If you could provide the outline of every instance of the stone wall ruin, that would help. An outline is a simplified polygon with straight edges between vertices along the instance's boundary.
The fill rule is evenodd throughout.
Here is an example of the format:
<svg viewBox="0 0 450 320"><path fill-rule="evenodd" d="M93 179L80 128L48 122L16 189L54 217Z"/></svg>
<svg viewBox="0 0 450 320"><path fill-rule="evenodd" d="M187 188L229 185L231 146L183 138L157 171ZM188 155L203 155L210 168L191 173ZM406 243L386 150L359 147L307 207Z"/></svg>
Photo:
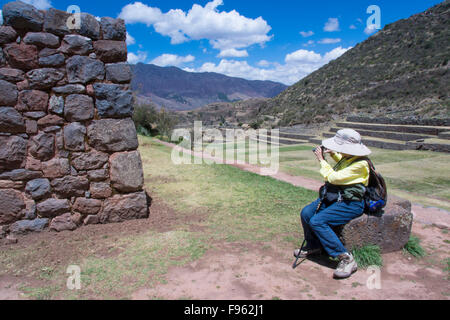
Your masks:
<svg viewBox="0 0 450 320"><path fill-rule="evenodd" d="M99 21L92 15L81 13L81 22L78 29L71 29L67 23L72 16L68 12L52 9L43 12L21 1L6 3L2 9L3 23L0 30L0 239L8 233L21 234L33 231L40 231L48 227L54 231L73 230L84 224L108 223L148 217L147 194L143 191L144 179L135 126L131 118L133 111L133 96L130 90L131 70L127 63L126 28L122 19L103 18Z"/></svg>

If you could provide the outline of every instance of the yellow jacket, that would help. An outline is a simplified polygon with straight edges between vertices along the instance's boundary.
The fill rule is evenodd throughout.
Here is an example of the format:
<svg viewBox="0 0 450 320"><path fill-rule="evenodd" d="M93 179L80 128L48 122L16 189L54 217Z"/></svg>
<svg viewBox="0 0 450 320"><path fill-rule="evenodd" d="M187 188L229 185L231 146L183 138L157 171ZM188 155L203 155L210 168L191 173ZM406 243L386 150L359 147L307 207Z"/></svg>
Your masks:
<svg viewBox="0 0 450 320"><path fill-rule="evenodd" d="M367 187L369 182L370 172L369 164L365 161L361 161L350 164L359 157L354 157L346 159L343 159L342 155L338 153L331 153L332 158L338 163L335 168L331 167L331 166L328 162L324 160L320 162L321 168L320 173L326 181L334 185L342 186L346 186L351 185L362 183Z"/></svg>

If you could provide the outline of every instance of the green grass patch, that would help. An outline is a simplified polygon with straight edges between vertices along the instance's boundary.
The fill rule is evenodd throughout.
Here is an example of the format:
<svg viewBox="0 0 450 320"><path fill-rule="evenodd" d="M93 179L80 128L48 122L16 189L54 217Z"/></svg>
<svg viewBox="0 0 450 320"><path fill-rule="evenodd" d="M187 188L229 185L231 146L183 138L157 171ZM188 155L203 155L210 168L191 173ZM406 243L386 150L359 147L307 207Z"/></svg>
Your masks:
<svg viewBox="0 0 450 320"><path fill-rule="evenodd" d="M360 268L364 269L370 266L376 266L381 267L383 264L380 247L375 245L368 245L361 248L352 249L352 253L357 263Z"/></svg>
<svg viewBox="0 0 450 320"><path fill-rule="evenodd" d="M420 240L419 238L415 236L411 236L409 240L403 249L404 254L409 254L417 258L420 258L425 256L426 254L425 250L420 244Z"/></svg>

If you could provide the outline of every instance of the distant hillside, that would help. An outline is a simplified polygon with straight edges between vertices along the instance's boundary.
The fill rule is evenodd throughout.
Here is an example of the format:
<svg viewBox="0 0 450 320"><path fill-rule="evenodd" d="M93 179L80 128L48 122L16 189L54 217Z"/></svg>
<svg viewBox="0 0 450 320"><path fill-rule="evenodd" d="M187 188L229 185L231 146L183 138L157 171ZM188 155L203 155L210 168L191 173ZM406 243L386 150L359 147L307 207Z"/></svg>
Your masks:
<svg viewBox="0 0 450 320"><path fill-rule="evenodd" d="M310 123L327 121L345 114L366 114L374 117L379 115L394 117L415 119L440 118L449 118L450 102L449 98L450 80L449 64L450 52L450 0L448 0L424 12L388 25L383 29L330 63L310 75L266 103L262 103L258 108L260 116L272 115L281 119L280 125L291 125L297 123Z"/></svg>
<svg viewBox="0 0 450 320"><path fill-rule="evenodd" d="M230 77L221 74L213 73L195 73L187 72L175 67L159 67L155 65L147 65L141 63L133 66L133 72L132 89L137 92L138 100L144 102L150 101L159 106L163 105L170 110L191 110L211 103L220 102L230 102L254 98L272 98L288 87L286 85L270 81L251 81L243 79Z"/></svg>

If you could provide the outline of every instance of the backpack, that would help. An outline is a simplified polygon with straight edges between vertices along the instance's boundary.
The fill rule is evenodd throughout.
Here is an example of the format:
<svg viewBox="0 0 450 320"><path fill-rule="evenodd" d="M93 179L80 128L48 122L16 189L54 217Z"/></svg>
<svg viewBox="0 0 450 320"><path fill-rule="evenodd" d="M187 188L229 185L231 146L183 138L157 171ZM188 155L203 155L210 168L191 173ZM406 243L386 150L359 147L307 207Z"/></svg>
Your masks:
<svg viewBox="0 0 450 320"><path fill-rule="evenodd" d="M365 203L365 212L368 214L383 214L383 209L387 203L387 189L385 181L381 174L376 171L375 167L370 159L366 157L361 158L353 162L354 163L361 161L366 161L369 165L370 170L369 183L368 187L366 188L366 192L364 197Z"/></svg>

